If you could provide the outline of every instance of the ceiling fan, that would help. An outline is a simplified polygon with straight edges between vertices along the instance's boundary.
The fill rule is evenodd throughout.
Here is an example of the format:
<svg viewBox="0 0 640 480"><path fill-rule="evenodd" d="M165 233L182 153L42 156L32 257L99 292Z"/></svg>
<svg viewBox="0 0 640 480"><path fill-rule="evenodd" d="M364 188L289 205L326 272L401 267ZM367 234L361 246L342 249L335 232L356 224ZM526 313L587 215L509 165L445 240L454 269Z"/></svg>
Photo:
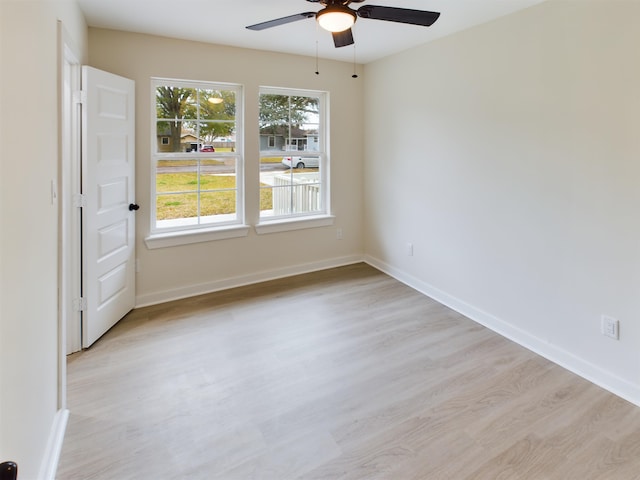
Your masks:
<svg viewBox="0 0 640 480"><path fill-rule="evenodd" d="M361 3L366 0L306 0L312 3L319 3L325 7L317 12L304 12L252 25L246 27L247 29L258 31L309 18L315 17L321 27L332 33L335 47L342 47L354 44L353 34L351 28L356 21L357 17L423 26L431 26L439 17L441 13L385 6L365 5L355 10L348 7L352 3Z"/></svg>

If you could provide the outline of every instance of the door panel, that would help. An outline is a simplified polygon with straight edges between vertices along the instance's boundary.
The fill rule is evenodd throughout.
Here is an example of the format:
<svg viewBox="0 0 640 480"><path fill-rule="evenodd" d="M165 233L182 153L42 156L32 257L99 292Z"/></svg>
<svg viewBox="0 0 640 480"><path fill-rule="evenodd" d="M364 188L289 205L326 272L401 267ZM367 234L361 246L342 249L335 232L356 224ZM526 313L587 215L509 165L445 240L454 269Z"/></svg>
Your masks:
<svg viewBox="0 0 640 480"><path fill-rule="evenodd" d="M82 347L87 348L133 308L135 303L135 211L129 211L129 203L135 203L134 192L135 159L134 154L134 123L135 83L131 80L89 67L83 67L83 89L86 93L83 111L83 146L82 173L85 202L83 209L83 297L87 300L82 322Z"/></svg>

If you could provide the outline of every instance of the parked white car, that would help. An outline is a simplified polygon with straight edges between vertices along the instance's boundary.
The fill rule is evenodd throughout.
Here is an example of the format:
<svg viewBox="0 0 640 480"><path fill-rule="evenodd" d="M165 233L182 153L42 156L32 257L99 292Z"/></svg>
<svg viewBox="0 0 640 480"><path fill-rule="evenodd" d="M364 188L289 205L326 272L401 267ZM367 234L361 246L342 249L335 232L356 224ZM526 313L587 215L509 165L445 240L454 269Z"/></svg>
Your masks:
<svg viewBox="0 0 640 480"><path fill-rule="evenodd" d="M294 167L299 169L306 168L319 168L319 157L304 157L298 156L296 157L283 157L282 163L289 168L293 168Z"/></svg>

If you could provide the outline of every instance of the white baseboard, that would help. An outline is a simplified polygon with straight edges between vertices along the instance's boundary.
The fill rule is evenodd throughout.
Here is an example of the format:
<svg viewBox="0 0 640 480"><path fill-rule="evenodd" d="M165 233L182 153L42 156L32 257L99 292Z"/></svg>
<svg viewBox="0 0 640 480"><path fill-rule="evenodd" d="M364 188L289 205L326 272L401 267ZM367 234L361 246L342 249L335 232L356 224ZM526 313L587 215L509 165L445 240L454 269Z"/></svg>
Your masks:
<svg viewBox="0 0 640 480"><path fill-rule="evenodd" d="M186 286L164 291L140 295L136 296L136 308L148 306L228 289L296 275L333 268L346 265L363 262L363 258L360 254L351 256L341 257L305 264L297 265L266 271L210 282Z"/></svg>
<svg viewBox="0 0 640 480"><path fill-rule="evenodd" d="M49 436L45 452L40 469L39 480L55 480L57 468L63 444L67 424L69 416L69 410L65 409L59 409L55 416Z"/></svg>
<svg viewBox="0 0 640 480"><path fill-rule="evenodd" d="M640 407L640 386L629 382L570 352L539 338L532 334L513 325L508 322L469 304L464 301L436 288L405 272L375 258L367 255L363 261L457 312L549 360L620 397Z"/></svg>

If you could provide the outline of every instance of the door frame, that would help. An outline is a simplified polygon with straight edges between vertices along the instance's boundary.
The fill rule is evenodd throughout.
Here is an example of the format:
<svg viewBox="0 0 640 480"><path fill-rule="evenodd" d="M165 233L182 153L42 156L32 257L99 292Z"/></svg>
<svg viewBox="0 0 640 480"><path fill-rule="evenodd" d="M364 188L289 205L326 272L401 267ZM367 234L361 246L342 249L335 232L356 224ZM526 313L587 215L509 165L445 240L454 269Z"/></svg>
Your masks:
<svg viewBox="0 0 640 480"><path fill-rule="evenodd" d="M58 408L67 409L66 382L66 372L67 354L81 349L81 314L74 303L81 295L81 228L80 209L74 206L74 197L81 192L80 176L81 170L81 127L80 106L78 97L81 86L81 57L79 51L61 23L58 21L59 55L59 83L60 87L59 100L59 144L58 187L59 196L58 211L58 283L58 345L59 351Z"/></svg>

